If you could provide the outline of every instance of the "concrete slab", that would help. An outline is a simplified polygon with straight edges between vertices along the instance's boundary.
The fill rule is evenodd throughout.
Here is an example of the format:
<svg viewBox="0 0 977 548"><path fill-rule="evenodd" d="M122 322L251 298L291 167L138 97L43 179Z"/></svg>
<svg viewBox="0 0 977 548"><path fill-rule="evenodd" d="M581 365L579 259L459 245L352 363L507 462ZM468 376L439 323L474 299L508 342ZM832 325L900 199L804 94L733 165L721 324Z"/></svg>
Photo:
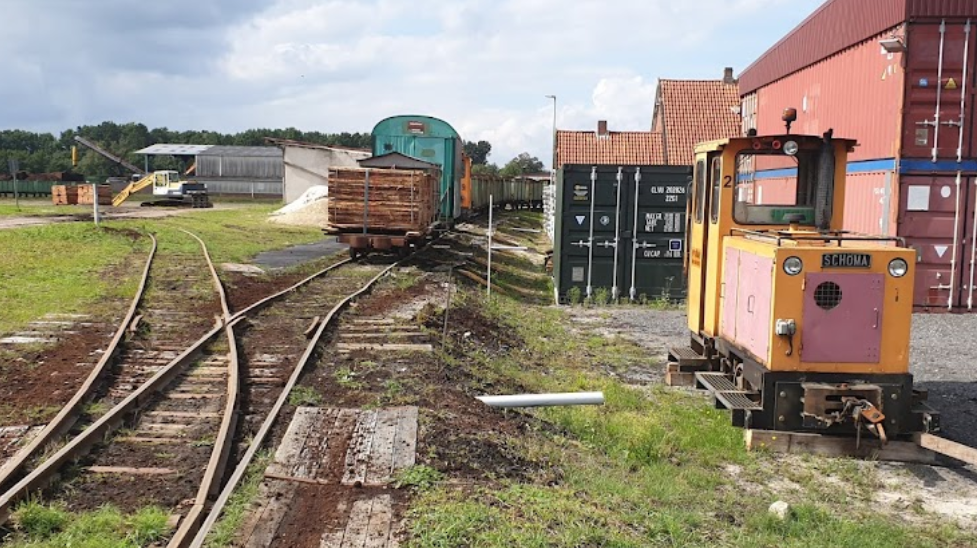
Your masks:
<svg viewBox="0 0 977 548"><path fill-rule="evenodd" d="M255 257L253 263L260 267L272 270L283 269L299 265L346 251L348 249L348 245L336 241L335 237L329 237L318 242L296 246L282 250L264 252Z"/></svg>

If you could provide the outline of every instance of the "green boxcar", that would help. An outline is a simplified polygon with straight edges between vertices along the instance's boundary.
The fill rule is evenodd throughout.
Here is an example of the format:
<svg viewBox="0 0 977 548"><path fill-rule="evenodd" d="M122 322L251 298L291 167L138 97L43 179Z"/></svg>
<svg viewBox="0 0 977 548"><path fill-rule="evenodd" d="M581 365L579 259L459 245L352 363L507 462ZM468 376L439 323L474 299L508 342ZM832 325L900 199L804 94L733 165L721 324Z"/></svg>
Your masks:
<svg viewBox="0 0 977 548"><path fill-rule="evenodd" d="M666 299L675 303L687 297L686 282L683 270L687 190L692 171L690 166L612 166L566 165L558 172L555 220L554 281L560 302L567 302L572 288L583 298L600 294L631 301Z"/></svg>
<svg viewBox="0 0 977 548"><path fill-rule="evenodd" d="M372 131L372 152L376 156L397 152L425 161L442 165L442 176L438 209L441 220L450 222L461 216L461 179L464 168L462 160L463 143L457 131L447 123L439 119L427 116L400 115L388 118L378 123Z"/></svg>
<svg viewBox="0 0 977 548"><path fill-rule="evenodd" d="M58 184L65 184L60 182L32 180L21 180L16 182L16 191L19 195L27 197L34 197L51 196L51 186ZM15 182L12 180L0 180L0 196L14 196L15 192Z"/></svg>

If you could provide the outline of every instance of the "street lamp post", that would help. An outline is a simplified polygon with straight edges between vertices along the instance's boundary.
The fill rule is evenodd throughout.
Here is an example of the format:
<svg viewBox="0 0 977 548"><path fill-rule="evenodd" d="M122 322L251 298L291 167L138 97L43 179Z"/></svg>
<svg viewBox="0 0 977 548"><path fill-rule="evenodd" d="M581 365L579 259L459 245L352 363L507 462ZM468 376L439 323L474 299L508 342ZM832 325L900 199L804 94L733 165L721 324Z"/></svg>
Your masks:
<svg viewBox="0 0 977 548"><path fill-rule="evenodd" d="M555 177L556 165L556 118L557 110L556 101L557 99L555 95L546 95L546 98L552 99L553 103L552 137L552 158L551 169Z"/></svg>

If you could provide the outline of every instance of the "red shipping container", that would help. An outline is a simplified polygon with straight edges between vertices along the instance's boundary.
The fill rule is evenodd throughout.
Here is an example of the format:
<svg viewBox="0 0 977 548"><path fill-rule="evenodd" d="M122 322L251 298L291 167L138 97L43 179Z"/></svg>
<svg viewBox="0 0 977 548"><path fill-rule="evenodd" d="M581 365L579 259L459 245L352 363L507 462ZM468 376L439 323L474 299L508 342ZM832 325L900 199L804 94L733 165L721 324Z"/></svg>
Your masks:
<svg viewBox="0 0 977 548"><path fill-rule="evenodd" d="M760 134L783 133L786 129L780 117L785 107L797 108L798 118L792 127L792 132L819 135L833 128L835 137L858 139L859 145L851 157L852 161L897 157L899 149L900 123L900 110L904 87L903 73L897 58L880 52L877 36L863 43L762 88L757 91L757 128Z"/></svg>
<svg viewBox="0 0 977 548"><path fill-rule="evenodd" d="M977 147L972 134L975 120L973 95L975 74L977 70L977 28L965 21L938 21L931 23L913 23L908 26L908 43L905 59L907 77L902 138L902 157L956 161L977 156Z"/></svg>

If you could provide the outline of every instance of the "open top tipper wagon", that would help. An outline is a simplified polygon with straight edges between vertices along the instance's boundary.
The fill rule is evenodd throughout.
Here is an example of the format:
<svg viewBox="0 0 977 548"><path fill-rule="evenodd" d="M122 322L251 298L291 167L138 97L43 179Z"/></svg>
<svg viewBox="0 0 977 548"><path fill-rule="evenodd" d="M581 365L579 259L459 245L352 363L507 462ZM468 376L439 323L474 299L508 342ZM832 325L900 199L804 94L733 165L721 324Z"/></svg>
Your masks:
<svg viewBox="0 0 977 548"><path fill-rule="evenodd" d="M352 168L332 168L329 175L328 219L326 233L337 234L339 241L348 244L353 258L372 251L394 252L403 256L423 244L437 223L438 211L438 188L440 175L436 169L420 170Z"/></svg>

